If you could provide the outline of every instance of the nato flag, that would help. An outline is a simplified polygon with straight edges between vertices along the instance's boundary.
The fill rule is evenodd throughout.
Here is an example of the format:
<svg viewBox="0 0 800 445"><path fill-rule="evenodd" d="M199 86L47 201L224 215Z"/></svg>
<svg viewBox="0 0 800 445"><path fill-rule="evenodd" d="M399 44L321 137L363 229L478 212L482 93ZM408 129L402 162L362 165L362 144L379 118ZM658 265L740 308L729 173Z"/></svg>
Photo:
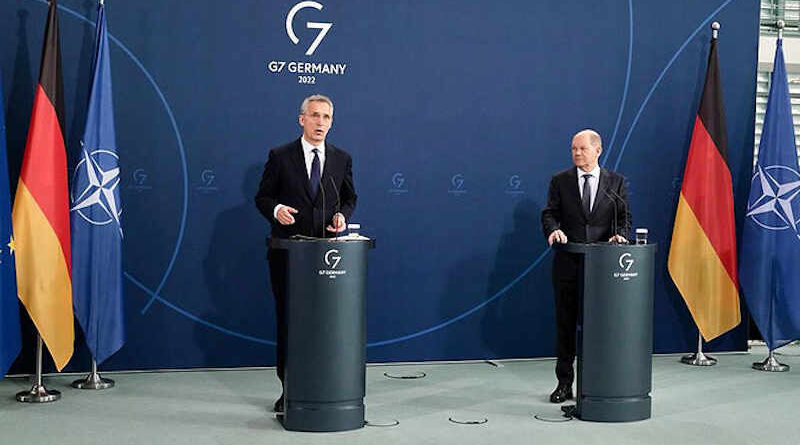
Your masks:
<svg viewBox="0 0 800 445"><path fill-rule="evenodd" d="M125 339L123 308L122 262L122 243L123 235L120 217L122 213L119 188L120 174L115 138L110 61L104 7L101 2L98 14L96 47L93 76L80 158L75 170L71 193L72 265L73 303L76 316L84 332L87 344L96 362L100 364L122 347Z"/></svg>
<svg viewBox="0 0 800 445"><path fill-rule="evenodd" d="M778 39L767 107L759 149L757 163L754 169L742 239L739 274L741 287L751 313L770 350L777 348L797 338L800 334L800 223L800 172L795 144L790 99L782 48L782 40Z"/></svg>
<svg viewBox="0 0 800 445"><path fill-rule="evenodd" d="M21 346L21 338L15 268L14 264L9 179L7 161L4 109L2 101L2 79L0 76L0 377L4 376L20 352Z"/></svg>

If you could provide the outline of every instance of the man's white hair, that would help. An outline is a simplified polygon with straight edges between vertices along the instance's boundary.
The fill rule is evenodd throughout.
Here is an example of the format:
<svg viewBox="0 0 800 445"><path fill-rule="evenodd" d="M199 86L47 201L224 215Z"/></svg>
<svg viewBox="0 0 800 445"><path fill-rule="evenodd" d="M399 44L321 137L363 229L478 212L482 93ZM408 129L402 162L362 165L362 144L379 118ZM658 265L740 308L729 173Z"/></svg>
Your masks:
<svg viewBox="0 0 800 445"><path fill-rule="evenodd" d="M334 107L332 101L329 97L319 94L315 94L305 98L302 103L300 109L300 115L304 114L307 109L309 102L320 102L327 103L330 107L331 111L331 115L333 115L333 111Z"/></svg>
<svg viewBox="0 0 800 445"><path fill-rule="evenodd" d="M573 136L573 139L577 138L578 136L589 135L590 139L590 142L593 147L602 147L602 139L599 133L592 129L585 129L580 131Z"/></svg>

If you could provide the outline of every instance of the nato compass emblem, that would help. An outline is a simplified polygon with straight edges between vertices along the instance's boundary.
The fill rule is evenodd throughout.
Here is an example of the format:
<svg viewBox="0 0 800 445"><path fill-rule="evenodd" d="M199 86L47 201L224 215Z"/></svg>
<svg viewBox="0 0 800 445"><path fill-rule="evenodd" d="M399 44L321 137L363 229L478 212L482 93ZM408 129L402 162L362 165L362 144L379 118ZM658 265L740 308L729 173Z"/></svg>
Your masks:
<svg viewBox="0 0 800 445"><path fill-rule="evenodd" d="M93 225L103 225L115 223L122 235L120 219L122 212L118 198L117 188L120 182L118 162L119 158L113 151L99 149L90 153L84 148L82 152L83 157L76 167L73 179L73 187L71 199L72 203L71 211L76 212L86 221ZM95 206L100 210L95 210Z"/></svg>
<svg viewBox="0 0 800 445"><path fill-rule="evenodd" d="M747 217L752 219L756 224L764 229L778 231L791 228L799 239L798 228L800 221L800 203L795 200L800 192L800 173L788 167L781 165L775 165L764 168L757 164L757 170L752 179L751 188L760 192L754 201L748 203ZM751 199L757 195L751 193Z"/></svg>

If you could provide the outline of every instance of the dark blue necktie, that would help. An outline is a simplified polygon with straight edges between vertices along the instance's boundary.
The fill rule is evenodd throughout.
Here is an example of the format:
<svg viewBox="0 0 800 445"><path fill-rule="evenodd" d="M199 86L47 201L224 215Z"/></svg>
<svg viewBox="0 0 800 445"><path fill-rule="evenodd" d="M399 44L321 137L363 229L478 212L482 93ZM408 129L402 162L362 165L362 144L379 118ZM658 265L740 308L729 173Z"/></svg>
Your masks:
<svg viewBox="0 0 800 445"><path fill-rule="evenodd" d="M582 175L584 181L582 191L582 206L584 211L586 215L590 215L591 203L591 189L589 181L592 177L591 173Z"/></svg>
<svg viewBox="0 0 800 445"><path fill-rule="evenodd" d="M320 160L318 154L319 150L315 148L311 151L315 154L311 165L310 180L310 185L312 197L316 196L318 191L320 180Z"/></svg>

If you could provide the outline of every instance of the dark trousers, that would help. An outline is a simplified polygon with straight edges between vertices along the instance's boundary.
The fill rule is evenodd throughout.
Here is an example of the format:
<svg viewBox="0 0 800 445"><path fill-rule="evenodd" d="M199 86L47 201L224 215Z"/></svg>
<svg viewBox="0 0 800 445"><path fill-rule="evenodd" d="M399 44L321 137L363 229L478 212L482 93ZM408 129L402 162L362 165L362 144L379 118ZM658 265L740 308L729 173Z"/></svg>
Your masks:
<svg viewBox="0 0 800 445"><path fill-rule="evenodd" d="M557 251L553 263L553 273L552 277L555 300L556 342L556 352L557 358L555 370L559 385L572 385L574 378L574 369L573 365L576 354L576 339L578 308L579 304L581 257L576 255Z"/></svg>
<svg viewBox="0 0 800 445"><path fill-rule="evenodd" d="M284 378L284 372L287 344L286 299L286 278L288 255L286 250L274 249L269 248L267 255L269 265L272 290L275 302L276 328L276 371L278 377L283 384Z"/></svg>

